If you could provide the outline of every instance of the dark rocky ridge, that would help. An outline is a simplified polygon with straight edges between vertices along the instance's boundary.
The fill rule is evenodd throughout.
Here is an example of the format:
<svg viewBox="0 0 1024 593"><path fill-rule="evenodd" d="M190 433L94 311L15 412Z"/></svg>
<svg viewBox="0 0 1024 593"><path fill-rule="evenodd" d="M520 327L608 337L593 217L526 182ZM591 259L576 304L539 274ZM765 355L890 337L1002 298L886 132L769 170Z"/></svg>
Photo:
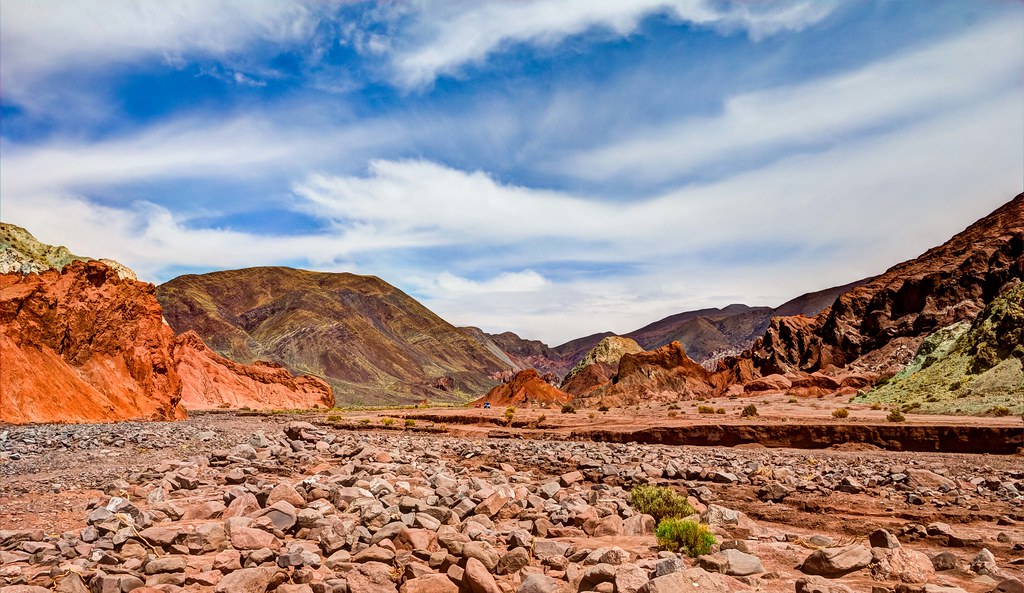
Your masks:
<svg viewBox="0 0 1024 593"><path fill-rule="evenodd" d="M843 294L829 307L815 317L781 317L773 319L766 333L738 360L727 361L726 367L747 360L762 374L825 370L850 366L890 376L907 364L925 337L936 330L960 321L972 319L1011 283L1024 278L1024 193L1020 195L944 243L911 260L899 264L867 283Z"/></svg>

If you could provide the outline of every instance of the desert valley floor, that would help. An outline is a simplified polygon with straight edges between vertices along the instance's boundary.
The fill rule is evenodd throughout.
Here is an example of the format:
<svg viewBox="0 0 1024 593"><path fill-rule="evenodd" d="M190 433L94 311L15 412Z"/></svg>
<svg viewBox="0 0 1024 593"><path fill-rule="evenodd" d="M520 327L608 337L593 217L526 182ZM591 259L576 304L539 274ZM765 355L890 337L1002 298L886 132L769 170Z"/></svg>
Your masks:
<svg viewBox="0 0 1024 593"><path fill-rule="evenodd" d="M1024 576L1024 464L1020 455L950 453L962 431L987 429L1012 441L1024 435L1020 418L941 417L909 414L905 424L886 423L885 413L830 397L800 401L777 397L709 402L726 414L698 414L696 407L590 410L561 414L558 409L516 410L509 424L504 409L446 408L281 413L234 411L199 413L182 422L15 426L0 428L0 581L63 591L131 591L146 584L160 590L219 591L449 591L673 591L690 590L735 591L990 591L1005 580ZM629 489L643 483L666 485L685 495L718 537L714 554L695 559L658 550L651 520L631 507ZM689 446L604 442L643 434L754 430L760 433L785 425L845 427L846 442L822 448ZM890 450L871 443L871 428L889 424L909 435L943 426L946 435L927 451ZM739 409L754 401L759 416L741 419ZM833 419L832 410L850 408L849 418ZM890 440L888 449L907 448Z"/></svg>

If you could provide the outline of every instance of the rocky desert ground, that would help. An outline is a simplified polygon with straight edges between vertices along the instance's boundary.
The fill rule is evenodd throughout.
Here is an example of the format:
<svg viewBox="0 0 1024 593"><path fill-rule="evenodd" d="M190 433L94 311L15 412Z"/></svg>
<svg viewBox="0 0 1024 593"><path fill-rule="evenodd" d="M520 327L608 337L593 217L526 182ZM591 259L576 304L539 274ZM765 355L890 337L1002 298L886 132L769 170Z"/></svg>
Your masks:
<svg viewBox="0 0 1024 593"><path fill-rule="evenodd" d="M786 423L876 425L867 406L843 420L827 419L843 403L822 401L815 407L762 398L758 418L739 418L735 409L715 419L687 410L642 409L560 414L558 410L518 410L509 426L503 409L414 409L281 414L237 411L197 414L182 422L15 426L0 428L0 591L11 592L247 591L521 593L595 591L610 593L698 591L937 592L1020 591L1024 568L1024 464L1021 456L886 450L864 442L809 449L747 445L723 447L594 442L623 426L634 430L664 425L680 433L713 423L752 427ZM696 557L659 547L653 517L634 507L630 490L644 484L667 487L687 499L695 515L716 537L711 551ZM958 426L987 425L1013 431L1020 418L958 418ZM903 428L943 424L942 418L910 419Z"/></svg>

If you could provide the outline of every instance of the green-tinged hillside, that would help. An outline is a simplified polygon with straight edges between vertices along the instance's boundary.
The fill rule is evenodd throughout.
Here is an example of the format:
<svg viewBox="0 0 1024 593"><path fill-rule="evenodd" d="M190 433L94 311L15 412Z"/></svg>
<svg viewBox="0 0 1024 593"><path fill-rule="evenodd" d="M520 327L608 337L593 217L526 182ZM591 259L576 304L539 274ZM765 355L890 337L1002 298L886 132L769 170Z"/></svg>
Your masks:
<svg viewBox="0 0 1024 593"><path fill-rule="evenodd" d="M0 274L17 273L24 275L31 273L40 273L50 269L61 270L73 261L91 261L94 259L73 254L65 246L54 246L40 242L33 235L23 228L9 223L0 223ZM135 273L124 265L110 259L100 259L101 262L114 269L120 278L137 279Z"/></svg>
<svg viewBox="0 0 1024 593"><path fill-rule="evenodd" d="M319 376L331 385L340 404L375 404L409 403L421 400L463 401L486 392L497 383L488 376L509 366L484 347L401 291L378 278L344 273L320 273L280 267L264 267L178 277L158 287L157 294L169 324L178 333L194 329L212 349L237 362L250 363L256 360L276 361L294 372Z"/></svg>
<svg viewBox="0 0 1024 593"><path fill-rule="evenodd" d="M973 322L960 322L937 331L925 340L914 359L904 371L862 397L863 401L883 403L930 413L1000 413L1024 414L1024 309L1024 284L1019 284L1004 292L986 307Z"/></svg>

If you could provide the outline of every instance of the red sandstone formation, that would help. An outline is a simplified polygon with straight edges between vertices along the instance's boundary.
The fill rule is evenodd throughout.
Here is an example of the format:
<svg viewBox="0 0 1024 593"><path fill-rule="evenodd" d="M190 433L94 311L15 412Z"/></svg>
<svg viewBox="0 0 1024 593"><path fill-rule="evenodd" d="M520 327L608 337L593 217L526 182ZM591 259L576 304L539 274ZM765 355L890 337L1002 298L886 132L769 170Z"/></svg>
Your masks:
<svg viewBox="0 0 1024 593"><path fill-rule="evenodd" d="M182 380L181 405L188 410L200 410L222 408L281 409L304 409L334 406L334 399L329 385L317 378L310 376L292 376L283 366L268 362L258 361L250 365L236 363L212 351L195 332L189 331L177 337L174 347L174 363Z"/></svg>
<svg viewBox="0 0 1024 593"><path fill-rule="evenodd" d="M112 268L98 261L73 262L62 269L24 275L13 273L0 276L0 421L14 423L49 422L98 422L137 419L166 420L184 418L184 411L177 405L183 388L172 358L173 332L162 321L161 308L155 297L153 285L120 277Z"/></svg>
<svg viewBox="0 0 1024 593"><path fill-rule="evenodd" d="M535 369L527 369L517 373L510 382L497 386L484 396L472 403L477 404L489 403L494 406L560 405L567 402L571 399L570 395L544 381Z"/></svg>

